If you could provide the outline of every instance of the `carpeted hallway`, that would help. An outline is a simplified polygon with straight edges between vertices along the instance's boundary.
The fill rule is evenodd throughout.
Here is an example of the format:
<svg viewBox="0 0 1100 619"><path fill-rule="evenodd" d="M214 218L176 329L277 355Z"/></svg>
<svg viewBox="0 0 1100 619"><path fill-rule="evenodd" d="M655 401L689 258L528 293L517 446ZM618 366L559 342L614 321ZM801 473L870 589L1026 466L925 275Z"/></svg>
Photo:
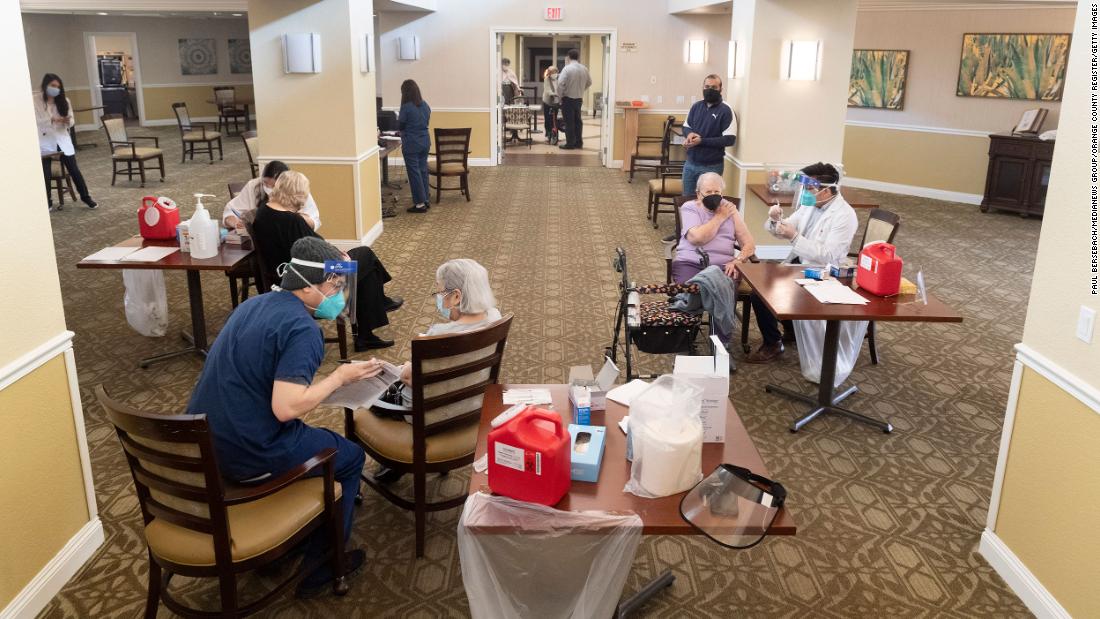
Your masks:
<svg viewBox="0 0 1100 619"><path fill-rule="evenodd" d="M1028 616L1026 609L975 552L985 518L1013 359L1011 346L1020 340L1040 221L979 212L976 207L880 193L881 204L903 218L897 241L907 265L922 265L931 291L965 315L962 325L882 324L879 331L880 366L870 366L865 353L850 377L862 390L848 401L853 409L892 419L896 432L888 436L840 417L823 418L796 435L786 429L798 407L762 391L765 381L793 384L808 392L794 349L773 366L742 366L732 379L731 397L775 479L785 484L800 532L795 538L773 538L748 551L733 551L689 537L648 537L641 546L626 590L633 591L664 566L673 569L677 582L644 610L652 617L825 617ZM383 333L399 343L379 356L397 362L409 355L408 339L434 322L433 283L435 266L449 257L474 257L488 268L504 312L516 314L501 377L510 382L561 382L571 364L598 363L611 335L617 292L611 258L616 245L627 249L633 279L643 283L665 277L659 239L671 230L670 216L657 231L645 219L645 182L626 183L623 173L599 168L474 168L470 204L453 194L425 215L406 215L407 193L374 248L394 277L387 291L407 299ZM184 276L167 273L171 325L168 338L148 339L131 330L124 319L122 278L118 272L76 270L78 259L135 232L135 212L143 194L169 195L191 212L192 192L226 195L225 182L248 178L248 165L239 138L227 139L225 162L180 164L176 129L143 130L162 136L169 180L142 189L122 181L112 190L104 146L80 152L79 160L101 209L70 206L51 216L68 327L76 333L75 349L99 509L108 540L45 611L46 617L136 617L144 607L147 560L133 485L118 442L91 392L99 384L135 407L167 413L181 412L201 367L198 358L184 357L140 371L137 359L179 346L178 331L189 324ZM267 612L267 617L459 617L468 614L454 537L459 510L429 515L427 556L413 559L412 516L366 490L351 543L367 548L368 564L346 597L299 602L286 597ZM225 276L203 274L208 324L216 332L230 309ZM205 583L181 582L191 598L215 603L217 589ZM306 421L339 430L343 419L336 409L311 413ZM437 481L436 492L463 493L467 476L459 474ZM671 368L670 358L649 358L649 368ZM248 581L246 599L266 583ZM337 354L330 348L323 372L330 371Z"/></svg>

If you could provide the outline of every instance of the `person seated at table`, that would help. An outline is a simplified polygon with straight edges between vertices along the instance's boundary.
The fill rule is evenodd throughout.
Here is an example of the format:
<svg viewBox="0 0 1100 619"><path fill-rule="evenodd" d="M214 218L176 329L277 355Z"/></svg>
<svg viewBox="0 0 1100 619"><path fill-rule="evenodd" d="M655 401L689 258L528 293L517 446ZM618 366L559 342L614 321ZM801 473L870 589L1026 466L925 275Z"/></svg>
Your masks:
<svg viewBox="0 0 1100 619"><path fill-rule="evenodd" d="M281 174L290 169L283 161L274 160L267 163L262 170L260 177L249 180L238 194L226 203L222 216L223 225L228 229L243 228L244 222L241 218L250 222L258 206L268 201L276 181ZM299 213L314 232L322 226L318 207L313 197L310 193Z"/></svg>
<svg viewBox="0 0 1100 619"><path fill-rule="evenodd" d="M320 237L300 214L309 195L309 180L300 173L288 170L278 176L270 197L258 206L252 226L256 237L253 242L269 268L289 261L291 248L298 239L305 237ZM398 296L391 299L384 294L383 285L392 279L370 247L360 246L348 250L347 257L358 262L355 315L357 330L354 345L355 352L392 346L395 342L377 337L372 331L388 324L387 312L395 310L404 303ZM269 272L268 276L273 282L276 278Z"/></svg>
<svg viewBox="0 0 1100 619"><path fill-rule="evenodd" d="M281 281L277 290L248 299L233 312L210 349L186 409L189 414L205 414L212 432L219 466L229 480L239 483L258 483L291 470L327 448L335 448L335 479L341 486L345 543L350 538L355 502L365 457L363 449L333 431L305 424L300 418L314 409L338 387L379 374L382 364L375 359L360 363L338 365L332 373L314 382L324 356L322 332L315 319L333 320L346 305L345 281L343 275L327 274L315 264L345 258L338 249L316 237L307 236L292 243L286 263L280 265ZM303 598L319 594L334 579L328 561L301 580L297 594ZM306 565L320 560L330 547L328 533L323 527L305 541ZM349 575L357 571L366 559L363 549L347 552L346 564ZM319 467L310 476L323 474Z"/></svg>
<svg viewBox="0 0 1100 619"><path fill-rule="evenodd" d="M703 270L703 253L707 256L709 265L720 267L731 278L738 278L737 266L747 261L755 252L755 242L736 205L722 198L725 185L721 176L713 172L708 172L699 176L696 186L695 199L684 203L680 209L682 231L672 263L672 279L678 283L685 283ZM728 345L730 334L713 320L716 334L723 343ZM730 299L729 306L734 306L734 299Z"/></svg>
<svg viewBox="0 0 1100 619"><path fill-rule="evenodd" d="M772 206L764 228L774 236L788 241L792 247L787 262L797 262L808 265L842 265L846 260L850 245L858 226L856 213L839 191L841 172L835 165L819 162L803 168L802 173L818 181L822 185L812 191L812 204L797 205L791 217L783 218L783 209L777 205ZM745 360L750 363L769 363L781 355L784 347L777 320L757 294L752 294L751 301L757 324L763 337L763 344ZM857 357L867 322L844 321L841 325L841 359L850 358L851 364L844 370L844 363L838 363L837 376L841 383L850 371L855 359L850 348L854 344ZM795 328L801 342L803 334L818 342L816 349L820 351L824 336L824 321L796 321Z"/></svg>

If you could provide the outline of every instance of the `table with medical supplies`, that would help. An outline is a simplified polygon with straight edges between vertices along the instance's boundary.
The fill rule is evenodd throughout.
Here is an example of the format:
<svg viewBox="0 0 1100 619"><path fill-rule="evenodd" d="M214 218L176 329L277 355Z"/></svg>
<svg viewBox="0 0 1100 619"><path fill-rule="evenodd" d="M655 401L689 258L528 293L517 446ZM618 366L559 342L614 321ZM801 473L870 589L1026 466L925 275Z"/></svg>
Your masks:
<svg viewBox="0 0 1100 619"><path fill-rule="evenodd" d="M679 509L684 492L655 499L641 497L623 491L631 474L631 464L626 458L627 437L619 427L619 421L630 412L627 407L608 399L605 411L592 411L590 425L606 427L603 459L600 467L598 481L594 483L573 481L567 494L554 508L565 511L633 512L639 516L643 525L642 535L695 535L701 533L682 518ZM766 467L732 404L727 400L725 443L704 443L702 449L702 474L707 475L721 463L733 464L768 477ZM486 456L490 425L493 419L509 407L503 403L503 392L510 389L545 389L550 391L553 405L539 405L559 413L566 424L573 422L574 410L570 402L568 385L489 385L484 397L475 458ZM629 599L621 601L620 608L634 608L657 591L673 582L674 578L670 570L666 570ZM784 507L776 516L767 535L796 535L796 525L788 507ZM488 489L488 474L472 471L469 487L470 495Z"/></svg>
<svg viewBox="0 0 1100 619"><path fill-rule="evenodd" d="M200 271L215 271L228 272L241 262L250 258L253 251L240 246L222 243L216 256L205 259L193 259L189 252L177 251L154 262L137 262L122 260L81 260L76 266L83 269L125 269L184 270L187 275L192 331L180 333L191 345L181 350L160 354L140 360L139 366L145 368L154 363L190 353L194 353L204 357L209 349L200 276ZM178 247L177 240L149 240L136 235L114 246L116 247Z"/></svg>
<svg viewBox="0 0 1100 619"><path fill-rule="evenodd" d="M827 413L839 414L874 426L889 434L894 429L890 423L869 417L839 406L840 402L858 390L854 385L837 395L834 385L841 321L911 322L962 322L963 317L932 295L927 293L927 305L914 294L881 297L859 290L854 291L869 302L864 305L821 303L794 280L804 277L802 266L768 262L739 264L743 277L778 320L825 320L826 326L819 385L816 396L810 396L772 384L765 385L767 393L777 393L812 406L809 412L792 423L791 431L795 432L820 415ZM849 284L851 278L840 280Z"/></svg>

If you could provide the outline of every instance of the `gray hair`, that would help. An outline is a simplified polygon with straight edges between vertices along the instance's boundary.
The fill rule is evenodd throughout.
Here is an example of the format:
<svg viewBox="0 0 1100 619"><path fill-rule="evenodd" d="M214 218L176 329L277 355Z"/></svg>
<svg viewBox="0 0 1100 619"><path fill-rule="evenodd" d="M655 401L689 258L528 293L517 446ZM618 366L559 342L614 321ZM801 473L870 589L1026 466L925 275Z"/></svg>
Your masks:
<svg viewBox="0 0 1100 619"><path fill-rule="evenodd" d="M487 270L477 262L471 259L460 258L447 261L438 267L436 273L436 278L445 291L460 290L462 294L458 309L461 314L479 314L496 307L497 302L491 289Z"/></svg>
<svg viewBox="0 0 1100 619"><path fill-rule="evenodd" d="M699 192L702 185L708 182L717 182L719 187L719 191L724 192L725 188L725 182L722 176L715 172L706 172L698 177L696 184L696 191Z"/></svg>

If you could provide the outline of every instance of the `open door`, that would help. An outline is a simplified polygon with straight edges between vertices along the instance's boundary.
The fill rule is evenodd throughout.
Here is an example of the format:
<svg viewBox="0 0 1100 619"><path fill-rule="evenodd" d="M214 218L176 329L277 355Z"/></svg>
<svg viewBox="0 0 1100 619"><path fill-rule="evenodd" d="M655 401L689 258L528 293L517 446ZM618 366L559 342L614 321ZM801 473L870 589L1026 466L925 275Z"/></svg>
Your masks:
<svg viewBox="0 0 1100 619"><path fill-rule="evenodd" d="M503 162L505 137L506 133L504 127L502 82L500 69L503 55L502 49L505 35L502 33L496 33L495 58L495 77L494 81L496 94L495 101L495 106L493 110L497 141L496 148L496 159L495 164L500 166Z"/></svg>
<svg viewBox="0 0 1100 619"><path fill-rule="evenodd" d="M600 165L606 168L609 164L611 157L611 136L613 113L612 105L609 99L610 83L610 35L602 35L601 40L603 52L602 59L602 67L601 94L602 100L600 104L601 108L601 134Z"/></svg>

